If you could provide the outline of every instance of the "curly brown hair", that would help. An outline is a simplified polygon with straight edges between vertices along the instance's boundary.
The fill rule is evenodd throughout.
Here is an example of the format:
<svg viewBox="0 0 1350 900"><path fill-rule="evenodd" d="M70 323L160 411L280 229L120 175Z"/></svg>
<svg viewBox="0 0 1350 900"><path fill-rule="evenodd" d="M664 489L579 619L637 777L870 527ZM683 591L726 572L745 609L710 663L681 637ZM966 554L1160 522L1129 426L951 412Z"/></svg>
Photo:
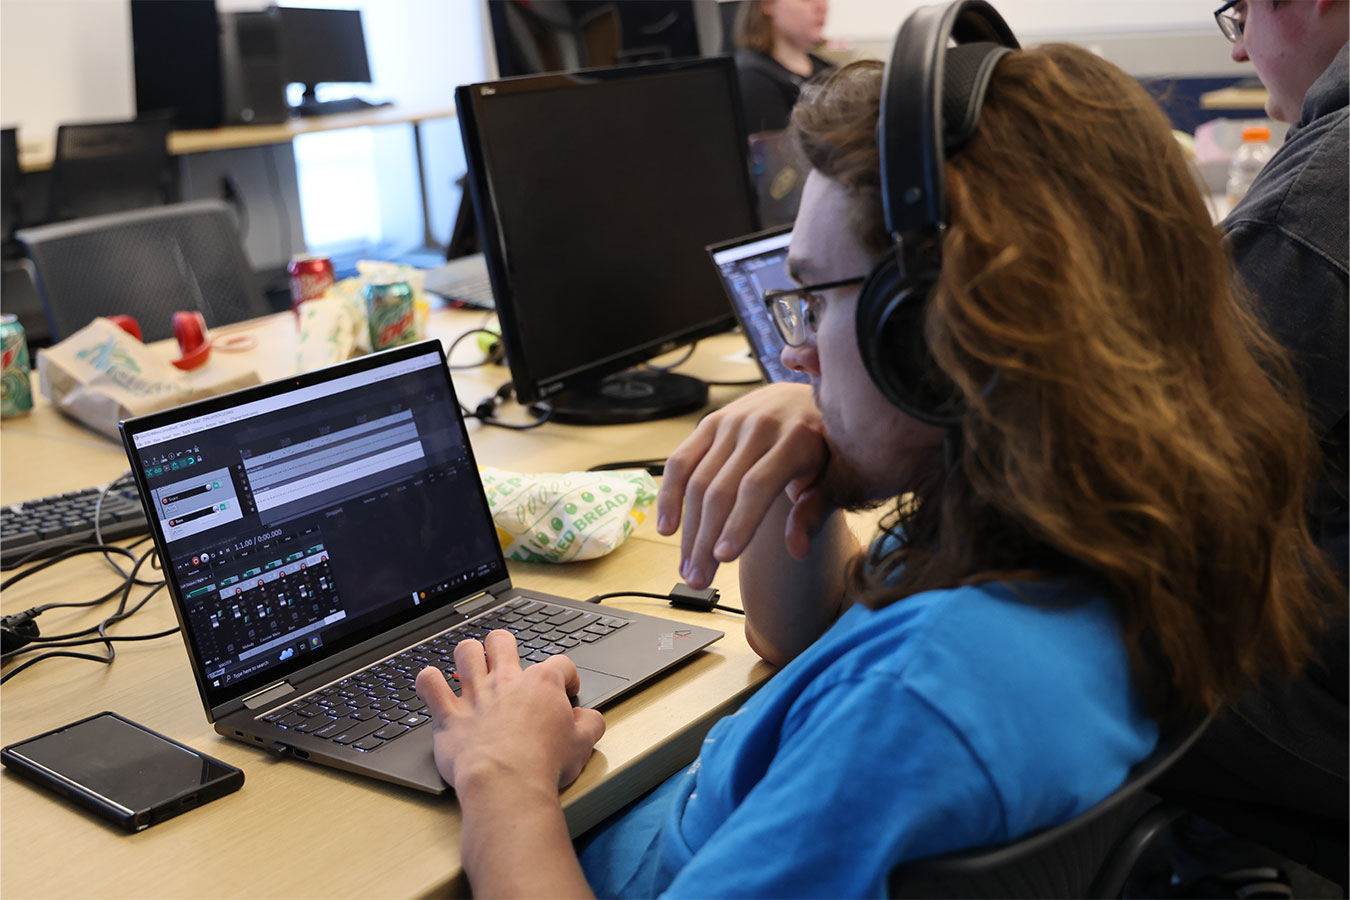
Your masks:
<svg viewBox="0 0 1350 900"><path fill-rule="evenodd" d="M920 484L887 522L896 550L853 566L850 586L862 602L878 607L925 590L992 581L1079 577L1104 589L1117 609L1141 694L1162 721L1189 719L1266 674L1293 675L1307 659L1324 612L1316 596L1336 580L1310 538L1306 517L1316 446L1289 358L1263 329L1239 290L1224 245L1166 118L1142 88L1117 68L1080 47L1047 45L1004 56L989 88L976 136L945 165L949 226L943 241L943 271L927 312L926 336L935 360L965 398L959 460L951 469ZM889 245L882 218L875 133L882 75L880 63L848 65L805 92L792 121L810 164L854 194L856 236L875 253Z"/></svg>

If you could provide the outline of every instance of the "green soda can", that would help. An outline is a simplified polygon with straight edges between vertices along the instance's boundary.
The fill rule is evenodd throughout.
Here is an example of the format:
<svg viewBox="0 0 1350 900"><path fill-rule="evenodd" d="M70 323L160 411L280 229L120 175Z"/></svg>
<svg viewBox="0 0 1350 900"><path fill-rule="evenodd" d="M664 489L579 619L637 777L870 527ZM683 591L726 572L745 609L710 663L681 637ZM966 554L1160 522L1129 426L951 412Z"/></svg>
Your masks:
<svg viewBox="0 0 1350 900"><path fill-rule="evenodd" d="M408 283L402 280L370 283L365 290L369 329L373 352L413 342L416 338L415 329L413 292Z"/></svg>
<svg viewBox="0 0 1350 900"><path fill-rule="evenodd" d="M25 332L15 315L7 314L0 316L0 344L2 348L3 372L0 376L0 416L5 418L25 413L32 409L33 403L30 381L30 363Z"/></svg>

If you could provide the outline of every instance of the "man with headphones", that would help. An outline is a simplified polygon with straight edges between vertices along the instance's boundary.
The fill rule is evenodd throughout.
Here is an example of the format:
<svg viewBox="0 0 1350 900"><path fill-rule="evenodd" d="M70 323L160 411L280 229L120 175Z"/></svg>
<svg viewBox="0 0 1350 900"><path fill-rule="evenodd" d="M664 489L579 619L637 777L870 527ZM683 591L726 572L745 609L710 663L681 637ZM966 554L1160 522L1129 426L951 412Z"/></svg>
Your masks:
<svg viewBox="0 0 1350 900"><path fill-rule="evenodd" d="M1288 673L1304 658L1317 605L1306 578L1326 575L1304 523L1302 499L1315 444L1299 409L1284 398L1288 362L1232 292L1222 243L1166 120L1134 80L1087 51L1065 46L1021 50L1003 20L982 0L920 8L901 27L888 65L853 63L803 93L792 127L811 165L788 261L799 288L765 295L786 344L783 359L812 382L764 387L709 415L668 459L657 511L661 533L683 527L681 576L698 589L712 583L719 565L738 559L748 643L780 672L710 732L695 763L572 846L556 793L579 774L605 727L599 712L569 706L577 671L561 656L521 672L513 636L502 630L458 645L459 698L430 667L417 680L433 719L436 761L463 809L462 858L477 896L880 896L907 861L1002 843L1068 820L1109 796L1166 731L1186 732L1263 665ZM896 503L884 531L864 554L839 510Z"/></svg>

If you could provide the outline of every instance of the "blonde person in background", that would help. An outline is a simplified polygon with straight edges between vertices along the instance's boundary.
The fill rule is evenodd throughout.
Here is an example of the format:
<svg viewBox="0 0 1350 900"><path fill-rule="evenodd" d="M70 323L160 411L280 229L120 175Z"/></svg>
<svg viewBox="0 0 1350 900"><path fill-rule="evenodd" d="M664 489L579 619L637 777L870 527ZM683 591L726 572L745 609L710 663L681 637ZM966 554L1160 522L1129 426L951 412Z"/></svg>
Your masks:
<svg viewBox="0 0 1350 900"><path fill-rule="evenodd" d="M744 0L735 23L735 59L748 134L784 130L788 125L790 113L799 96L801 87L807 80L833 66L811 52L823 44L823 32L828 11L828 0Z"/></svg>

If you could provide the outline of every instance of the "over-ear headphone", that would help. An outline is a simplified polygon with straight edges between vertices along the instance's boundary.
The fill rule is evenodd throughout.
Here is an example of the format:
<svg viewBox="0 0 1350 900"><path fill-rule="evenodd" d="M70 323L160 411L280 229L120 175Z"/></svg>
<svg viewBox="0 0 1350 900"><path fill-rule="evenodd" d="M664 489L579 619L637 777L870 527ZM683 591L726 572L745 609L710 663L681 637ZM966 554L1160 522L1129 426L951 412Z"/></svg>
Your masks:
<svg viewBox="0 0 1350 900"><path fill-rule="evenodd" d="M941 243L947 224L944 160L973 136L985 93L997 61L1020 45L1000 15L984 0L958 0L949 4L918 8L901 26L885 69L877 130L880 155L881 194L885 225L894 245L869 275L861 291L856 310L857 339L865 367L885 397L908 415L933 425L951 427L959 422L962 410L955 387L934 363L924 333L926 307L941 270Z"/></svg>

